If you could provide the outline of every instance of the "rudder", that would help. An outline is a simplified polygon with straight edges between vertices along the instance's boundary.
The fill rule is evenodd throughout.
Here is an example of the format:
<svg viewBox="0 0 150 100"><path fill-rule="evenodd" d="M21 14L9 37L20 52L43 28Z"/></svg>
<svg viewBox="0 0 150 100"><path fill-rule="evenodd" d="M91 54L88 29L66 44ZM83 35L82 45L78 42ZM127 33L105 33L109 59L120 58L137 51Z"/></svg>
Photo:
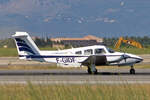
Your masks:
<svg viewBox="0 0 150 100"><path fill-rule="evenodd" d="M37 55L40 55L40 51L36 45L27 32L16 32L13 36L14 39L16 44L17 49L19 56L20 60L21 59L29 60L26 58L29 56Z"/></svg>

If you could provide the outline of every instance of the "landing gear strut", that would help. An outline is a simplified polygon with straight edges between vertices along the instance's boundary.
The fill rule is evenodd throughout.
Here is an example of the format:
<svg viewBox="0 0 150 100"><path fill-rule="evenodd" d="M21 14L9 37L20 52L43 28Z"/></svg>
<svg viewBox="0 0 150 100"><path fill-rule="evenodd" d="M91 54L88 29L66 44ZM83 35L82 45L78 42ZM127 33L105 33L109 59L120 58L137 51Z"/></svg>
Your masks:
<svg viewBox="0 0 150 100"><path fill-rule="evenodd" d="M95 56L91 56L89 60L89 63L87 64L88 70L87 70L89 74L97 74L97 70L95 66L96 57Z"/></svg>
<svg viewBox="0 0 150 100"><path fill-rule="evenodd" d="M87 70L89 74L97 74L97 68L96 70L95 65L91 65L90 67L89 65Z"/></svg>
<svg viewBox="0 0 150 100"><path fill-rule="evenodd" d="M132 64L130 71L130 74L135 74L135 70Z"/></svg>

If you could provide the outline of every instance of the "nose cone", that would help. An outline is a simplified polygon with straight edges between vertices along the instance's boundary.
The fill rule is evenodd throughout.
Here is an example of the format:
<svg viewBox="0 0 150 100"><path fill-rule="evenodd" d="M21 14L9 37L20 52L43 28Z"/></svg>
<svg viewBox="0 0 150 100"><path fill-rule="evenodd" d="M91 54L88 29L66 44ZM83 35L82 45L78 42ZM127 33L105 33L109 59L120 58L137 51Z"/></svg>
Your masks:
<svg viewBox="0 0 150 100"><path fill-rule="evenodd" d="M143 58L142 58L138 56L137 57L136 61L137 59L136 63L139 63L143 61Z"/></svg>
<svg viewBox="0 0 150 100"><path fill-rule="evenodd" d="M135 61L135 63L139 63L143 61L143 58L140 57L136 55L131 54L127 54L129 57Z"/></svg>

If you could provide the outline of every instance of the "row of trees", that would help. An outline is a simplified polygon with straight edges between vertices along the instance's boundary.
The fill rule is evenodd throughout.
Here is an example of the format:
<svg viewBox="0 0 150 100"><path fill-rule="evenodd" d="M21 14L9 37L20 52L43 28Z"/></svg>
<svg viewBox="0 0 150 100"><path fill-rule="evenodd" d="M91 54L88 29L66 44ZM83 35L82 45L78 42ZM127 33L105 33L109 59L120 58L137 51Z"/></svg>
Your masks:
<svg viewBox="0 0 150 100"><path fill-rule="evenodd" d="M35 38L35 42L38 46L39 47L52 47L53 44L64 44L62 43L55 43L49 40L51 39L47 38L46 39L44 38ZM143 37L123 37L126 39L130 39L140 42L143 46L144 47L149 47L150 45L150 37L145 36ZM0 46L1 48L5 46L6 45L8 46L6 47L12 48L16 47L15 46L14 40L12 39L6 39L4 40L0 40ZM119 38L104 38L104 44L107 46L114 46L118 39Z"/></svg>
<svg viewBox="0 0 150 100"><path fill-rule="evenodd" d="M40 47L52 47L52 40L51 42L49 38L44 39L46 38L35 38L35 43Z"/></svg>

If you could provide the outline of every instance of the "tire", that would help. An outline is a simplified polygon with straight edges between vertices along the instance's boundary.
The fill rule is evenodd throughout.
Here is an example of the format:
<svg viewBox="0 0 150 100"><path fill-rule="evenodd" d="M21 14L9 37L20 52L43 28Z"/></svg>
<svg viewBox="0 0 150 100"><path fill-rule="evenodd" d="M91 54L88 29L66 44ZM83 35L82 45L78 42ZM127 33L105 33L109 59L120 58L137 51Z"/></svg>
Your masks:
<svg viewBox="0 0 150 100"><path fill-rule="evenodd" d="M130 69L130 74L135 74L135 69Z"/></svg>
<svg viewBox="0 0 150 100"><path fill-rule="evenodd" d="M87 72L88 70L88 74L92 74L92 72L90 68L88 68Z"/></svg>
<svg viewBox="0 0 150 100"><path fill-rule="evenodd" d="M89 67L87 71L88 71L88 74L97 74L97 68L95 71L91 71L91 69Z"/></svg>
<svg viewBox="0 0 150 100"><path fill-rule="evenodd" d="M97 74L97 68L94 72L94 74Z"/></svg>

